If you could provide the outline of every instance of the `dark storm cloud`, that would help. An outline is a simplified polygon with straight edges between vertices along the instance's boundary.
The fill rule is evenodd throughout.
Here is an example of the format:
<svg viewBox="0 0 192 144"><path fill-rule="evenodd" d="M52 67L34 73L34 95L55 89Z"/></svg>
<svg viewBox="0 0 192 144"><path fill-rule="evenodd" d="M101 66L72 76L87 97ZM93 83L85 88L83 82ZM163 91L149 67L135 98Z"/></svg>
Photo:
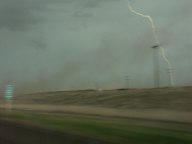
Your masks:
<svg viewBox="0 0 192 144"><path fill-rule="evenodd" d="M90 13L86 13L81 11L76 11L73 16L78 18L79 17L84 17L88 18L93 16L94 15Z"/></svg>
<svg viewBox="0 0 192 144"><path fill-rule="evenodd" d="M115 0L78 0L80 1L76 0L76 6L79 7L80 10L76 11L75 10L73 16L77 18L89 18L95 16L91 13L85 12L83 11L87 8L95 8L101 6L101 4L106 3L104 2L108 2L117 1Z"/></svg>
<svg viewBox="0 0 192 144"><path fill-rule="evenodd" d="M29 43L31 46L37 49L41 50L45 50L47 46L46 42L41 38L37 37L34 37L33 39L32 37Z"/></svg>
<svg viewBox="0 0 192 144"><path fill-rule="evenodd" d="M115 0L75 0L77 1L77 5L82 6L84 8L91 8L99 6L101 3L111 1L117 1Z"/></svg>
<svg viewBox="0 0 192 144"><path fill-rule="evenodd" d="M0 27L7 27L13 30L19 30L27 28L25 27L31 24L36 23L40 21L40 18L34 17L33 13L32 15L32 10L35 8L34 5L31 5L31 1L25 0L27 1L21 0L1 0L0 5L1 5L0 10ZM39 8L39 5L38 6Z"/></svg>
<svg viewBox="0 0 192 144"><path fill-rule="evenodd" d="M30 25L35 24L43 20L43 18L39 16L34 15L33 11L40 11L45 10L45 5L51 3L64 2L68 3L73 1L74 0L68 1L70 0L63 0L65 1L59 0L19 0L1 0L0 3L0 28L3 27L7 27L13 30L21 30L25 29Z"/></svg>
<svg viewBox="0 0 192 144"><path fill-rule="evenodd" d="M76 2L77 6L79 6L83 8L86 8L95 7L99 5L99 3L104 2L109 0L1 0L0 3L0 28L3 27L7 27L11 29L12 30L21 30L25 29L29 26L33 24L35 24L40 22L45 18L36 15L32 12L37 11L42 11L46 9L46 4L54 3L54 4L59 2L68 4L71 3ZM84 16L88 17L91 15L89 14L79 14L75 13L75 16Z"/></svg>
<svg viewBox="0 0 192 144"><path fill-rule="evenodd" d="M80 1L80 4L85 7L94 7L98 6L99 0L98 1L94 0L87 0L85 1Z"/></svg>

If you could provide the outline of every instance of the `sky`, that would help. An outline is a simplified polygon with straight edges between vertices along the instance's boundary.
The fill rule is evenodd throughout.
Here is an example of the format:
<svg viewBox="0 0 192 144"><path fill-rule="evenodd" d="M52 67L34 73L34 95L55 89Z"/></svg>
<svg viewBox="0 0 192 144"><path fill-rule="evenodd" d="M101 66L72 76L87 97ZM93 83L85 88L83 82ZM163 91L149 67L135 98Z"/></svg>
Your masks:
<svg viewBox="0 0 192 144"><path fill-rule="evenodd" d="M49 91L75 89L88 89L97 88L102 89L121 88L126 86L127 80L127 76L129 80L129 86L133 88L150 88L154 86L153 77L153 51L150 47L155 44L153 34L148 20L131 13L128 8L127 0L13 0L0 0L0 86L2 90L7 84L12 84L16 86L16 91L21 92ZM153 19L155 23L161 44L165 49L166 54L173 67L173 71L175 86L187 86L192 85L192 78L191 74L192 68L192 43L191 39L192 31L191 27L192 23L192 0L131 0L130 2L134 9L144 14L150 15ZM169 86L169 79L167 65L160 54L160 65L159 69L160 73L160 83L162 87Z"/></svg>

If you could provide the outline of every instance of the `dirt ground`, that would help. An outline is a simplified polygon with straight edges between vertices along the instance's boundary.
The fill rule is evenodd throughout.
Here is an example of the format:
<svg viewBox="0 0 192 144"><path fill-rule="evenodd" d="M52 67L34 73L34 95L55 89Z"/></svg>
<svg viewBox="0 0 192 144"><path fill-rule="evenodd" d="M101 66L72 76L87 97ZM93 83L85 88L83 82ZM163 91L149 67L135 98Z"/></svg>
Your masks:
<svg viewBox="0 0 192 144"><path fill-rule="evenodd" d="M45 105L40 105L20 104L15 104L11 106L11 108L1 104L0 107L1 110L11 110L28 111L39 112L50 113L77 114L81 115L100 116L110 117L123 118L134 118L150 120L166 121L171 122L173 122L192 123L192 112L181 112L177 111L159 110L150 109L146 110L141 109L129 110L122 110L110 108L91 107L89 106L65 106Z"/></svg>

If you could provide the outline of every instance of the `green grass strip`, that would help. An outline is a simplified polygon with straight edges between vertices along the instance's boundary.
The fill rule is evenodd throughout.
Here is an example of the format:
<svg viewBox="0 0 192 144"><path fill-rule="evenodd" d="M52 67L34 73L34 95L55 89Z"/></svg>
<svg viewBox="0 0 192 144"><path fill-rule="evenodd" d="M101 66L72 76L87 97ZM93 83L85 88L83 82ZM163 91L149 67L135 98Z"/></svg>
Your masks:
<svg viewBox="0 0 192 144"><path fill-rule="evenodd" d="M192 144L192 134L188 131L184 131L179 129L161 128L149 127L145 126L141 126L130 124L128 122L120 120L114 120L107 118L100 119L91 117L76 116L47 114L32 113L14 112L0 112L0 119L6 119L21 122L26 122L29 124L40 126L55 130L62 132L66 132L71 134L75 134L104 140L118 144L130 144L128 143L135 144Z"/></svg>

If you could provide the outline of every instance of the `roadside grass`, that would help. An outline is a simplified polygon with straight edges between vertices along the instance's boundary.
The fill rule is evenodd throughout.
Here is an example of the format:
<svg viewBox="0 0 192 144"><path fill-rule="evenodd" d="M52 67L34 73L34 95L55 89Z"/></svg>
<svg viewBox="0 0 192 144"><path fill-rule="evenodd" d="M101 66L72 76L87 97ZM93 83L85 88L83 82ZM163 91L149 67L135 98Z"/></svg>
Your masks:
<svg viewBox="0 0 192 144"><path fill-rule="evenodd" d="M116 119L103 118L99 118L79 116L61 115L33 113L19 112L14 111L10 112L0 111L0 119L13 121L18 122L21 124L26 124L30 126L41 126L39 127L61 132L94 138L114 143L115 144L173 144L192 144L192 133L188 131L177 129L173 129L166 126L162 128L154 127L150 127L133 124L129 123L129 122Z"/></svg>

